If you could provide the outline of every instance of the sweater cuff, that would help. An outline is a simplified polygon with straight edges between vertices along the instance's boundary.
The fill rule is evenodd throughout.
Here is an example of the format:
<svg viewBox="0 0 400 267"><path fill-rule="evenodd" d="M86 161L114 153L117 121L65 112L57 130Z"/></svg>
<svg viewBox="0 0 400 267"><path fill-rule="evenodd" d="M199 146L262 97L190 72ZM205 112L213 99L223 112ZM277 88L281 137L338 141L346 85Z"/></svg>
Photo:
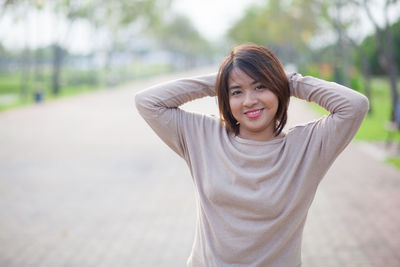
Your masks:
<svg viewBox="0 0 400 267"><path fill-rule="evenodd" d="M286 76L288 80L289 84L290 94L290 96L294 96L293 82L292 77L298 74L295 72L286 72Z"/></svg>

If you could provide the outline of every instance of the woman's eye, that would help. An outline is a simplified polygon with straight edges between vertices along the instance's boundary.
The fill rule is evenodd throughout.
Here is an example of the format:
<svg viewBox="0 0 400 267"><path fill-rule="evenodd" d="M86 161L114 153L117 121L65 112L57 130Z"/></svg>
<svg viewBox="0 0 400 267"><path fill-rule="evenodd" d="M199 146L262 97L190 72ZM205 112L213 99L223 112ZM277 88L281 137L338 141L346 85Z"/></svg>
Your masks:
<svg viewBox="0 0 400 267"><path fill-rule="evenodd" d="M265 89L265 86L261 85L260 85L256 87L255 90Z"/></svg>
<svg viewBox="0 0 400 267"><path fill-rule="evenodd" d="M232 96L236 96L235 95L241 94L241 91L237 90L231 92Z"/></svg>

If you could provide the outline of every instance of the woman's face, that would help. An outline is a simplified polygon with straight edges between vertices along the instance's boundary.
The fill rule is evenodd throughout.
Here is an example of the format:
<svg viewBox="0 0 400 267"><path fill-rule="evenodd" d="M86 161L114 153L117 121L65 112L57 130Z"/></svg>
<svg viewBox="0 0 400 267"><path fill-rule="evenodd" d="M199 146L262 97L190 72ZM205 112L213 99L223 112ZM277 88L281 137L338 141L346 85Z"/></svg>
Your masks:
<svg viewBox="0 0 400 267"><path fill-rule="evenodd" d="M278 108L279 102L277 96L264 85L250 77L244 72L235 66L229 74L228 84L229 96L229 102L233 117L240 123L239 132L239 136L243 138L261 141L266 141L273 138L274 118Z"/></svg>

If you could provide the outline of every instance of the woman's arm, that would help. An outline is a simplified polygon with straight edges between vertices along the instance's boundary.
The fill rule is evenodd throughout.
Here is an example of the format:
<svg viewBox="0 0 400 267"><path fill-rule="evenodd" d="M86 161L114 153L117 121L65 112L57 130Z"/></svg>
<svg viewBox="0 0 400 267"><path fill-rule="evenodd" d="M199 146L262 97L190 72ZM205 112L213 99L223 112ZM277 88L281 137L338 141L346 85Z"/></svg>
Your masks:
<svg viewBox="0 0 400 267"><path fill-rule="evenodd" d="M307 101L316 103L331 113L343 118L349 118L358 119L362 122L368 110L369 106L368 99L363 95L354 90L333 82L329 82L316 78L308 76L303 77L302 75L296 73L288 74L291 94L293 96Z"/></svg>
<svg viewBox="0 0 400 267"><path fill-rule="evenodd" d="M159 84L139 92L135 97L136 107L141 115L161 139L177 153L183 157L184 155L185 145L183 131L187 123L191 123L191 121L195 115L184 111L178 107L192 100L208 96L215 96L216 73L197 77L181 79Z"/></svg>
<svg viewBox="0 0 400 267"><path fill-rule="evenodd" d="M340 152L345 148L355 135L361 124L369 108L369 103L367 98L363 95L351 89L333 82L329 82L309 76L304 77L298 73L288 74L291 94L293 96L311 102L313 101L331 113L327 116L322 118L313 125L313 141L322 160L333 161Z"/></svg>

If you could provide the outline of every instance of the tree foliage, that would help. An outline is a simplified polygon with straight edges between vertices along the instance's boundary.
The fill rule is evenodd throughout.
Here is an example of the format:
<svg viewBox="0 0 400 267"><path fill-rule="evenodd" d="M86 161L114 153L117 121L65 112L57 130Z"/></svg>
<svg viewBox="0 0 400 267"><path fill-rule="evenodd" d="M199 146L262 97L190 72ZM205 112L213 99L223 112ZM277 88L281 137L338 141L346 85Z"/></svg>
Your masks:
<svg viewBox="0 0 400 267"><path fill-rule="evenodd" d="M372 74L377 75L383 75L385 72L379 62L379 54L375 38L375 34L367 36L360 45L360 49L362 49L366 54L371 67ZM400 47L400 20L391 26L393 34L394 44L393 46L397 48ZM398 67L400 70L400 50L395 48L394 53L394 57ZM360 56L357 52L357 65L361 64L360 61Z"/></svg>
<svg viewBox="0 0 400 267"><path fill-rule="evenodd" d="M251 42L269 47L282 59L288 61L292 61L299 51L307 49L314 33L317 29L318 22L318 18L317 14L320 8L319 4L311 0L300 0L286 1L272 0L261 6L257 5L250 6L245 12L244 16L239 19L228 31L228 37L235 43Z"/></svg>
<svg viewBox="0 0 400 267"><path fill-rule="evenodd" d="M102 46L108 48L107 56L111 58L115 49L120 45L129 44L126 40L131 36L130 31L135 31L135 25L140 24L142 28L154 28L161 24L163 20L163 15L168 9L171 0L125 0L111 1L89 0L54 0L50 1L42 0L3 0L0 4L3 9L7 8L15 13L17 18L22 16L18 14L24 14L35 9L43 9L52 10L56 15L60 22L67 22L67 31L55 32L56 39L53 45L53 64L52 68L53 72L53 93L58 94L60 89L61 79L61 72L65 55L62 51L66 49L71 39L70 34L76 21L81 20L85 20L91 24L95 30L100 29L104 32L108 32L110 38L103 42ZM32 61L32 56L29 52L25 54L30 57L27 62ZM31 67L27 66L23 71L27 70ZM36 69L36 64L32 66ZM96 43L97 39L92 41Z"/></svg>
<svg viewBox="0 0 400 267"><path fill-rule="evenodd" d="M209 41L204 38L193 25L188 17L178 14L173 16L170 20L161 25L160 24L154 32L153 30L153 36L157 36L157 38L160 42L161 46L175 54L175 55L183 57L185 67L191 67L197 64L197 61L205 58L209 58L213 53L213 50Z"/></svg>

